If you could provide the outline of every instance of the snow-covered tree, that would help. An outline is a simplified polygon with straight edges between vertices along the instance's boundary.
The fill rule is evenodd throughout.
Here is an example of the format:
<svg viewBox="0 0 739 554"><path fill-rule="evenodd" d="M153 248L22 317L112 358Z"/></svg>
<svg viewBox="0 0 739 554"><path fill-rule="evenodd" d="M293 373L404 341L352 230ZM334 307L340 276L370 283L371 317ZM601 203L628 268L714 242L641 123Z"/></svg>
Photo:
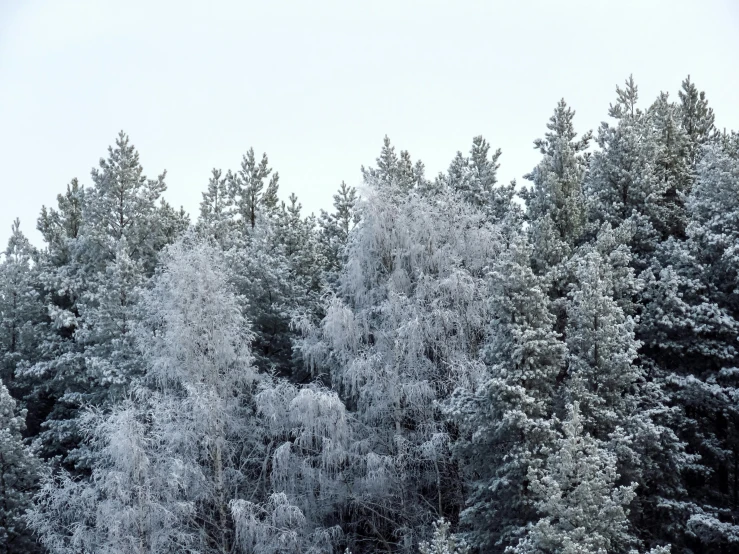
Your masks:
<svg viewBox="0 0 739 554"><path fill-rule="evenodd" d="M188 224L186 213L173 210L160 196L166 188L163 174L153 180L147 178L139 161L139 154L123 131L91 174L94 185L82 190L74 180L65 194L58 197L59 210L43 210L38 225L48 243L47 256L39 263L50 325L44 337L38 361L24 371L39 384L35 394L50 404L45 429L39 438L45 456L73 451L79 438L74 420L81 405L87 403L101 406L116 399L139 370L130 333L132 322L135 318L136 290L153 273L159 251L178 236ZM80 452L68 460L82 463L84 454Z"/></svg>
<svg viewBox="0 0 739 554"><path fill-rule="evenodd" d="M257 161L254 150L250 148L242 158L240 169L235 174L229 171L226 177L230 200L239 219L242 230L254 229L257 221L257 213L263 210L272 210L276 208L278 203L277 193L279 188L279 174L270 169L267 155L263 154L261 160ZM272 174L265 188L265 180ZM209 198L213 195L209 188Z"/></svg>
<svg viewBox="0 0 739 554"><path fill-rule="evenodd" d="M529 469L529 483L542 517L527 528L525 537L515 546L506 550L513 554L538 554L548 552L568 554L587 554L628 553L636 541L630 532L627 516L628 506L635 496L636 483L617 486L618 475L615 456L605 448L603 444L585 431L577 403L568 406L568 416L562 424L562 434L553 446L544 464Z"/></svg>
<svg viewBox="0 0 739 554"><path fill-rule="evenodd" d="M39 290L38 275L33 265L36 252L20 229L20 222L16 219L12 226L12 232L0 268L0 378L17 398L28 395L28 383L18 374L18 370L34 362L37 355L39 330L45 321L45 312Z"/></svg>
<svg viewBox="0 0 739 554"><path fill-rule="evenodd" d="M370 196L359 205L361 220L349 240L346 265L339 281L339 295L329 299L325 317L316 330L307 325L307 336L298 346L315 373L324 373L351 408L359 426L354 441L352 512L356 513L353 531L368 545L405 551L414 549L420 528L445 514L457 512L462 500L456 465L450 459L448 430L439 405L457 385L474 381L482 368L477 359L488 320L486 266L498 251L498 235L485 213L447 189L430 198L373 181L378 172L366 170Z"/></svg>
<svg viewBox="0 0 739 554"><path fill-rule="evenodd" d="M428 185L424 188L418 187L423 191L436 191L446 188L456 192L460 198L486 213L490 221L497 222L501 221L511 209L511 203L514 193L515 185L503 186L497 186L497 171L500 165L498 161L501 155L500 148L490 155L490 144L481 136L476 136L473 140L469 157L465 157L459 150L451 163L446 174L441 174L437 177L435 185Z"/></svg>
<svg viewBox="0 0 739 554"><path fill-rule="evenodd" d="M573 121L575 112L561 99L547 125L548 131L543 139L538 139L533 143L543 156L542 161L525 178L533 182L533 188L525 195L527 206L527 217L533 222L548 216L558 234L552 239L564 242L567 246L572 247L582 234L587 215L582 183L589 157L585 154L593 135L589 131L576 141L577 134L574 129Z"/></svg>
<svg viewBox="0 0 739 554"><path fill-rule="evenodd" d="M494 262L489 277L490 324L482 358L488 365L486 381L474 389L459 388L446 410L460 428L460 438L456 440L455 451L468 474L468 495L461 519L465 526L469 542L481 551L490 551L515 543L516 532L534 516L534 507L527 481L527 471L541 456L542 449L552 443L554 430L551 425L557 381L564 367L565 346L554 329L555 319L550 310L546 281L534 274L530 266L531 247L522 233L511 238L507 248Z"/></svg>
<svg viewBox="0 0 739 554"><path fill-rule="evenodd" d="M261 456L255 454L254 433L250 432L253 410L252 393L259 378L253 368L250 350L251 337L240 300L232 291L221 254L205 243L183 241L168 248L152 287L143 293L141 302L145 315L135 328L136 342L146 361L146 373L135 390L135 396L119 404L109 413L89 412L79 420L89 454L90 478L75 480L63 473L47 476L29 521L53 552L230 552L235 536L230 504L241 488L249 489L249 471L261 468Z"/></svg>
<svg viewBox="0 0 739 554"><path fill-rule="evenodd" d="M637 108L638 90L634 80L630 76L624 89L617 87L617 102L609 107L609 116L617 120L615 127L603 122L598 130L596 141L601 150L593 154L585 184L590 210L590 217L599 223L607 222L616 227L629 218L636 229L632 239L632 248L636 262L642 267L647 265L647 258L652 255L659 239L663 224L670 220L665 200L670 184L656 177L659 149L655 127L651 121L651 113Z"/></svg>
<svg viewBox="0 0 739 554"><path fill-rule="evenodd" d="M192 512L192 504L180 501L182 490L188 483L176 461L156 455L156 437L151 433L152 413L146 398L126 399L107 414L92 411L84 413L78 422L87 440L87 449L95 454L90 477L74 479L65 472L46 474L41 489L36 495L33 509L27 519L43 545L52 553L82 553L105 552L136 553L191 552L190 547L196 538L186 527Z"/></svg>
<svg viewBox="0 0 739 554"><path fill-rule="evenodd" d="M714 139L716 134L714 110L709 107L706 98L705 92L699 91L697 87L688 76L683 82L679 93L682 121L682 127L688 138L689 149L687 155L688 164L694 168L701 155L702 146Z"/></svg>
<svg viewBox="0 0 739 554"><path fill-rule="evenodd" d="M203 235L211 237L222 244L228 240L229 233L232 229L233 215L233 198L228 192L228 178L222 175L222 171L214 168L206 191L202 193L203 199L200 204L200 214L197 225L198 229Z"/></svg>
<svg viewBox="0 0 739 554"><path fill-rule="evenodd" d="M682 510L677 504L683 497L682 475L693 460L685 451L684 443L674 433L677 414L659 381L649 377L646 368L638 359L640 343L636 338L634 317L630 315L632 300L643 284L633 276L628 248L614 240L613 234L606 223L594 245L585 248L570 261L576 279L568 303L568 320L565 332L569 355L567 371L562 392L566 402L579 402L584 429L614 452L622 479L639 484L640 494L630 518L638 528L637 536L652 545L659 542L681 525Z"/></svg>
<svg viewBox="0 0 739 554"><path fill-rule="evenodd" d="M422 188L426 186L424 175L424 164L419 161L414 165L407 151L401 151L399 158L389 139L386 135L383 140L383 145L380 156L376 159L377 167L361 168L362 173L366 183L370 182L379 189L388 189L403 194L415 188Z"/></svg>
<svg viewBox="0 0 739 554"><path fill-rule="evenodd" d="M650 109L650 118L656 134L657 146L656 167L655 165L656 177L664 185L665 220L659 222L663 240L672 236L684 238L687 222L686 197L693 183L692 169L688 154L689 138L681 124L681 106L670 101L667 93L661 93Z"/></svg>
<svg viewBox="0 0 739 554"><path fill-rule="evenodd" d="M736 404L738 382L736 369L739 359L736 340L739 329L739 304L736 300L739 266L736 254L739 237L739 206L736 199L739 188L739 162L719 145L708 145L698 165L696 179L687 201L689 217L685 241L668 241L660 250L654 262L650 285L646 290L642 329L646 344L645 353L663 371L665 384L681 413L678 428L691 453L699 455L701 460L688 468L685 482L691 501L684 510L689 521L687 537L681 539L707 552L720 552L736 542L736 503L738 498L739 420Z"/></svg>
<svg viewBox="0 0 739 554"><path fill-rule="evenodd" d="M358 200L356 189L348 186L342 181L339 190L333 197L334 213L328 213L321 209L321 215L318 223L320 228L319 233L320 246L326 266L326 281L332 284L336 282L339 272L345 261L345 250L349 237L349 233L358 222L356 207Z"/></svg>
<svg viewBox="0 0 739 554"><path fill-rule="evenodd" d="M39 551L38 546L23 518L26 509L30 508L32 495L39 479L40 464L29 448L24 445L22 434L25 429L26 410L17 411L15 400L11 397L8 390L0 379L0 551L5 554L24 553L31 553Z"/></svg>
<svg viewBox="0 0 739 554"><path fill-rule="evenodd" d="M434 522L434 533L431 542L422 542L419 546L419 550L421 554L467 554L470 550L463 544L458 543L456 539L449 534L450 523L442 517L436 522Z"/></svg>

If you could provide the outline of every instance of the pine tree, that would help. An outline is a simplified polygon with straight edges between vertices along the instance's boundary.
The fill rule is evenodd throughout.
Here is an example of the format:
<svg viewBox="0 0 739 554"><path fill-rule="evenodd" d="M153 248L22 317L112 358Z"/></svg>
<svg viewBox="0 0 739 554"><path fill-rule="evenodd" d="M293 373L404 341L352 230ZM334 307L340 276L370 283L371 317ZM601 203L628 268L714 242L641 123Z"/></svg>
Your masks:
<svg viewBox="0 0 739 554"><path fill-rule="evenodd" d="M709 107L704 91L699 91L689 76L683 81L679 95L681 107L682 127L688 138L688 145L687 160L690 167L695 167L701 155L702 146L714 139L716 134L714 110Z"/></svg>
<svg viewBox="0 0 739 554"><path fill-rule="evenodd" d="M537 500L537 507L543 516L536 523L528 527L526 536L514 547L507 551L518 554L549 552L559 552L569 554L597 554L631 552L630 547L636 542L630 531L627 517L628 506L635 496L636 483L617 486L618 475L615 456L605 448L603 444L585 431L577 403L568 406L568 415L562 425L562 433L542 467L529 469L530 487ZM670 552L660 549L652 552Z"/></svg>
<svg viewBox="0 0 739 554"><path fill-rule="evenodd" d="M524 177L533 182L533 189L525 196L527 207L527 217L534 221L548 216L557 230L557 239L571 248L577 241L582 233L586 220L586 209L582 186L585 171L589 157L585 153L592 138L592 132L588 132L577 140L573 124L575 112L561 99L547 125L548 131L543 139L538 139L533 143L544 157L534 170Z"/></svg>
<svg viewBox="0 0 739 554"><path fill-rule="evenodd" d="M469 158L465 157L458 151L451 163L446 174L439 175L434 191L445 187L457 193L459 198L484 211L492 222L500 222L510 211L515 185L505 186L497 186L497 171L499 167L498 161L501 155L500 148L490 155L490 146L482 136L476 136L473 140Z"/></svg>
<svg viewBox="0 0 739 554"><path fill-rule="evenodd" d="M206 236L210 236L221 243L227 240L232 221L232 199L228 192L228 181L226 177L222 177L222 171L214 168L208 184L207 191L202 193L203 199L200 205L200 213L198 224L199 231Z"/></svg>
<svg viewBox="0 0 739 554"><path fill-rule="evenodd" d="M598 223L594 231L604 222L609 222L614 228L629 219L635 230L631 244L635 265L642 269L646 266L659 241L664 224L670 221L665 199L670 185L657 178L657 170L659 149L655 130L650 113L637 108L638 89L631 76L623 89L617 87L617 102L609 107L609 116L617 120L616 127L603 122L598 130L596 141L602 150L593 154L585 184L590 206L590 218Z"/></svg>
<svg viewBox="0 0 739 554"><path fill-rule="evenodd" d="M469 531L466 536L471 545L486 553L516 543L516 532L536 515L527 480L527 472L541 457L542 449L552 443L554 432L550 424L557 379L563 368L566 347L554 329L554 317L550 312L545 281L533 273L530 267L531 248L523 235L519 234L511 239L508 248L495 260L490 276L491 321L482 355L488 366L488 380L476 390L458 389L447 411L459 424L461 433L454 450L469 473L467 506L460 516Z"/></svg>
<svg viewBox="0 0 739 554"><path fill-rule="evenodd" d="M291 263L278 236L277 221L259 216L257 226L247 235L237 233L232 238L231 245L225 253L231 279L239 294L248 299L247 316L253 328L254 336L252 347L256 365L261 371L290 375L293 356L291 340L294 335L290 328L290 321L297 307L295 302L303 297L306 289L301 289L301 283L293 279Z"/></svg>
<svg viewBox="0 0 739 554"><path fill-rule="evenodd" d="M680 238L685 238L685 228L687 224L687 213L685 205L686 196L690 190L693 180L688 152L689 144L689 138L682 126L681 119L682 115L680 106L669 101L667 93L661 93L656 101L650 108L651 120L655 130L658 147L658 152L656 162L656 177L663 185L665 189L665 215L668 219L661 222L662 235L663 239L673 236Z"/></svg>
<svg viewBox="0 0 739 554"><path fill-rule="evenodd" d="M567 269L566 262L573 252L586 229L587 217L587 207L582 188L589 157L586 151L592 136L591 131L576 141L577 134L574 129L573 121L575 112L561 99L547 125L548 131L543 139L534 140L534 144L543 156L543 160L525 178L533 182L532 188L521 193L527 205L526 217L529 222L529 236L533 246L532 265L535 272L546 277L549 284L546 291L552 300L551 308L557 318L555 329L562 334L566 323L565 297L572 278Z"/></svg>
<svg viewBox="0 0 739 554"><path fill-rule="evenodd" d="M26 410L17 412L16 403L0 379L0 552L11 554L20 552L29 553L40 551L23 518L26 509L30 508L32 495L39 478L40 464L31 451L23 442L22 434L25 429Z"/></svg>
<svg viewBox="0 0 739 554"><path fill-rule="evenodd" d="M186 214L176 212L160 198L166 187L163 174L154 180L147 179L139 161L139 154L122 131L92 174L94 186L83 190L74 180L65 194L58 197L59 211L43 209L38 225L48 242L47 258L40 261L40 279L44 287L50 323L40 350L40 360L25 371L39 383L34 395L45 402L50 412L39 439L44 455L67 454L75 449L80 437L75 428L74 418L82 404L104 405L117 398L137 371L138 364L128 332L135 317L136 289L153 273L159 251L188 225ZM82 463L81 452L67 462Z"/></svg>
<svg viewBox="0 0 739 554"><path fill-rule="evenodd" d="M257 222L257 213L264 209L270 211L277 207L277 194L279 186L279 175L276 171L274 174L269 166L267 155L263 154L261 160L257 162L254 149L250 148L242 158L240 170L235 173L228 172L226 179L231 202L240 218L243 230L254 229ZM265 190L265 181L272 173L272 175Z"/></svg>
<svg viewBox="0 0 739 554"><path fill-rule="evenodd" d="M58 211L52 208L48 209L43 205L37 224L37 228L41 233L47 246L48 252L51 257L51 262L58 266L67 262L70 256L68 240L77 238L83 222L83 214L85 199L85 190L75 177L68 186L66 193L57 195Z"/></svg>
<svg viewBox="0 0 739 554"><path fill-rule="evenodd" d="M362 166L361 170L366 183L378 189L387 189L401 195L406 194L414 188L422 188L426 186L424 175L424 165L419 161L414 165L407 151L401 151L399 159L389 139L386 135L383 140L383 145L380 156L376 159L377 167L366 168Z"/></svg>
<svg viewBox="0 0 739 554"><path fill-rule="evenodd" d="M333 284L338 277L338 273L345 260L344 254L349 238L349 233L358 222L358 215L356 209L358 199L355 187L349 187L342 181L339 190L333 197L334 212L329 214L322 209L319 221L319 237L324 259L326 264L326 282Z"/></svg>
<svg viewBox="0 0 739 554"><path fill-rule="evenodd" d="M20 222L16 219L12 226L12 233L5 251L3 261L0 265L0 378L18 400L29 393L27 380L18 374L18 370L31 364L36 359L38 344L37 330L43 325L45 314L39 291L36 272L32 266L36 252L20 229Z"/></svg>

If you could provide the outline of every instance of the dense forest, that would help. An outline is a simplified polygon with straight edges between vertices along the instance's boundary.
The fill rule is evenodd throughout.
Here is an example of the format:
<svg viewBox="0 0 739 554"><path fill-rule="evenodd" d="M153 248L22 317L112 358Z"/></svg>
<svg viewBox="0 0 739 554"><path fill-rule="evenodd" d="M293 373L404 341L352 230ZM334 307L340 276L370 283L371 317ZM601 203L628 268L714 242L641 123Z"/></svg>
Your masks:
<svg viewBox="0 0 739 554"><path fill-rule="evenodd" d="M84 185L75 178L37 220L44 247L32 247L16 220L0 268L0 553L86 554L534 553L726 553L739 551L739 133L719 130L704 93L687 77L675 98L663 92L652 104L640 104L634 79L629 78L607 110L608 119L594 132L576 133L574 111L562 99L534 144L541 158L520 183L500 184L496 178L501 152L477 136L467 153L457 152L446 172L430 178L406 150L397 152L387 137L373 167L362 167L363 189L340 185L331 210L305 217L295 194L281 201L278 173L251 148L235 170L213 169L196 219L164 202L165 175L146 177L130 138L121 132Z"/></svg>

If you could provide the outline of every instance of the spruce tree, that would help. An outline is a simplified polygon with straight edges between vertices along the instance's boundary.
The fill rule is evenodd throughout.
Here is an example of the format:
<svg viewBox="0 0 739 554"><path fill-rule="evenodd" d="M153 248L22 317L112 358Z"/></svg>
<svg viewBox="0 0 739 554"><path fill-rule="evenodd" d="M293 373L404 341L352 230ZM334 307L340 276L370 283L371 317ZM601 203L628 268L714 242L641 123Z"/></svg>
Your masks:
<svg viewBox="0 0 739 554"><path fill-rule="evenodd" d="M645 354L661 368L673 401L682 409L678 427L692 454L700 457L686 471L686 485L691 501L686 510L687 535L679 538L690 546L708 552L720 552L736 542L737 526L729 523L735 516L739 488L738 421L734 400L738 386L735 368L739 357L736 342L739 325L739 305L736 301L736 287L739 270L735 247L739 239L739 211L736 200L739 183L739 162L719 145L708 145L704 150L687 204L689 217L685 241L668 241L662 248L654 263L653 280L644 298L643 333L647 340Z"/></svg>

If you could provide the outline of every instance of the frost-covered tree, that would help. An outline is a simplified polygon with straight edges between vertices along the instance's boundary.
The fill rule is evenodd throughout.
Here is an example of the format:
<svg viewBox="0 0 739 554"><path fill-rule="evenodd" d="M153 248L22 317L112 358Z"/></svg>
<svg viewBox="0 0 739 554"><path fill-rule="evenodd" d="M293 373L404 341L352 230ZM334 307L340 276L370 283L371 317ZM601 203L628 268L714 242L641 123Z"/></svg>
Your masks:
<svg viewBox="0 0 739 554"><path fill-rule="evenodd" d="M639 537L651 545L661 542L680 525L682 514L678 502L683 499L682 475L693 460L685 452L683 443L674 433L677 415L659 381L648 377L645 365L639 363L638 352L641 345L635 336L635 320L629 313L632 299L642 285L634 276L629 261L628 248L615 242L607 224L601 231L595 244L586 248L571 260L576 278L568 303L568 320L565 332L569 355L568 364L562 392L566 402L579 402L583 428L616 454L619 473L624 480L639 484L640 494L630 518L637 528Z"/></svg>
<svg viewBox="0 0 739 554"><path fill-rule="evenodd" d="M276 208L278 203L277 194L279 187L279 174L270 169L267 155L263 154L261 160L257 161L254 150L250 148L242 158L240 169L236 173L228 172L226 178L230 200L238 216L243 230L254 229L257 221L257 213L263 210L272 210ZM265 188L265 180L272 175Z"/></svg>
<svg viewBox="0 0 739 554"><path fill-rule="evenodd" d="M529 234L533 249L531 262L535 273L545 276L549 284L545 289L552 301L551 308L557 319L555 329L563 333L566 320L565 297L572 278L566 264L586 229L587 217L587 207L583 190L583 182L589 158L586 152L593 134L589 132L578 139L573 122L575 112L561 99L547 125L548 131L543 139L534 140L534 145L544 157L532 172L524 176L533 183L532 189L525 189L520 193L526 202L526 217L529 223Z"/></svg>
<svg viewBox="0 0 739 554"><path fill-rule="evenodd" d="M36 552L40 550L23 518L26 509L30 508L32 495L39 479L40 464L33 453L24 443L22 434L25 429L26 410L17 411L15 400L11 397L8 390L0 379L0 552L7 554Z"/></svg>
<svg viewBox="0 0 739 554"><path fill-rule="evenodd" d="M630 76L624 89L617 87L617 101L609 107L609 116L617 120L615 127L603 122L598 130L596 141L601 150L593 154L585 184L586 192L590 206L590 217L599 223L607 222L616 227L629 218L636 229L632 239L632 247L635 257L635 262L643 268L647 263L646 259L654 252L664 225L670 220L665 198L670 185L657 177L657 169L659 149L655 128L651 120L651 113L637 108L638 90L634 80Z"/></svg>
<svg viewBox="0 0 739 554"><path fill-rule="evenodd" d="M374 182L377 171L366 171L371 194L359 206L361 221L350 238L346 264L339 281L339 295L329 299L325 317L316 330L305 325L307 336L299 345L301 353L316 373L324 373L351 409L358 425L353 448L357 454L353 461L351 510L357 515L348 531L361 538L366 548L414 550L420 529L443 515L456 513L462 501L456 465L450 458L448 427L438 404L459 384L476 380L481 368L477 358L488 320L486 266L498 250L498 234L482 212L447 189L430 198L388 186L387 181Z"/></svg>
<svg viewBox="0 0 739 554"><path fill-rule="evenodd" d="M500 165L498 161L501 155L500 148L490 155L490 144L481 136L476 136L473 140L469 157L465 157L459 150L451 163L446 174L441 174L437 177L435 185L428 185L420 190L438 190L446 188L456 192L460 198L486 213L490 220L496 222L501 221L511 209L511 203L514 193L515 185L503 186L497 186L497 171Z"/></svg>
<svg viewBox="0 0 739 554"><path fill-rule="evenodd" d="M247 314L254 333L252 348L257 367L264 371L275 371L283 375L290 375L293 356L291 340L293 334L290 329L290 322L296 307L296 301L301 298L301 283L291 278L292 272L291 264L283 245L277 237L276 222L258 217L256 227L247 235L238 232L233 236L231 245L225 252L230 275L237 291L248 301Z"/></svg>
<svg viewBox="0 0 739 554"><path fill-rule="evenodd" d="M686 241L668 241L661 249L653 264L652 279L644 297L645 306L642 327L645 340L645 353L664 373L665 386L670 390L673 401L682 409L678 429L690 452L700 456L698 463L692 464L686 473L686 485L691 501L685 508L685 519L689 519L686 543L707 552L720 552L736 542L736 507L739 496L739 446L739 419L736 408L737 388L736 368L738 359L736 339L739 328L739 305L735 299L739 270L736 253L739 236L739 210L736 199L739 188L739 162L717 144L705 148L687 204L689 216Z"/></svg>
<svg viewBox="0 0 739 554"><path fill-rule="evenodd" d="M136 342L146 361L146 373L137 388L135 397L116 406L110 414L90 412L80 420L90 458L91 477L74 480L64 474L48 476L36 500L36 508L29 521L42 539L54 552L230 552L234 542L234 526L229 505L242 488L249 490L251 470L258 471L262 457L255 454L254 432L250 432L253 410L252 393L258 379L250 352L251 337L240 300L232 291L221 254L207 244L179 242L169 248L152 287L140 299L146 313L135 329Z"/></svg>
<svg viewBox="0 0 739 554"><path fill-rule="evenodd" d="M547 125L548 131L543 139L538 139L533 143L543 156L542 161L525 178L533 182L533 188L525 195L527 206L527 217L534 222L547 216L558 233L553 239L564 242L568 246L572 247L582 234L587 215L582 186L585 170L589 159L585 152L593 135L589 131L576 141L577 134L574 129L573 121L575 112L561 99Z"/></svg>
<svg viewBox="0 0 739 554"><path fill-rule="evenodd" d="M709 107L706 98L705 92L699 91L697 87L688 76L683 82L679 93L682 121L682 127L688 138L687 162L691 167L695 167L701 155L702 146L714 139L716 134L714 110Z"/></svg>
<svg viewBox="0 0 739 554"><path fill-rule="evenodd" d="M252 499L239 499L232 502L231 507L235 522L237 543L244 552L275 552L316 553L333 552L338 544L346 540L341 525L352 524L345 509L351 497L351 486L347 478L351 473L352 463L357 454L350 451L352 435L351 422L344 405L336 393L314 385L299 388L284 381L265 384L256 396L257 411L264 438L262 442L268 442L262 467L255 490L261 493L261 502Z"/></svg>
<svg viewBox="0 0 739 554"><path fill-rule="evenodd" d="M613 286L611 272L599 253L592 251L572 261L576 266L577 283L570 296L566 334L569 357L567 373L568 383L568 395L572 401L580 402L584 427L591 433L595 432L605 437L623 422L623 418L634 412L639 399L633 388L642 377L642 370L633 363L637 356L638 344L634 337L635 324L632 318L625 315L613 298Z"/></svg>
<svg viewBox="0 0 739 554"><path fill-rule="evenodd" d="M58 197L58 210L42 210L38 225L48 243L47 255L40 261L39 278L43 285L50 325L44 337L38 361L24 371L39 384L35 396L45 399L50 411L39 439L45 455L64 454L74 450L79 438L73 420L83 402L101 406L116 399L140 369L130 334L131 324L135 318L136 290L153 272L159 251L181 233L188 224L186 213L173 210L160 196L165 189L164 174L153 180L144 175L137 150L122 131L92 174L93 186L82 190L74 180L65 194ZM83 463L84 453L80 452L68 460Z"/></svg>
<svg viewBox="0 0 739 554"><path fill-rule="evenodd" d="M450 525L448 521L441 517L437 522L434 522L434 533L431 542L422 542L419 546L419 550L421 554L467 554L470 550L463 544L458 543L456 539L449 534Z"/></svg>
<svg viewBox="0 0 739 554"><path fill-rule="evenodd" d="M664 185L665 220L660 222L663 239L673 236L684 239L687 222L686 197L693 183L692 169L688 154L689 138L681 123L682 114L680 105L670 102L667 93L661 93L650 109L650 118L656 134L657 152L655 169L657 179Z"/></svg>
<svg viewBox="0 0 739 554"><path fill-rule="evenodd" d="M203 235L211 237L220 243L228 240L229 233L232 229L233 215L233 198L228 192L228 178L222 175L222 171L214 168L206 191L202 193L203 199L200 204L200 214L197 225L198 229Z"/></svg>
<svg viewBox="0 0 739 554"><path fill-rule="evenodd" d="M27 519L41 542L52 553L87 553L100 552L141 553L190 552L195 538L185 525L191 515L193 505L179 500L187 483L177 461L155 455L156 438L152 432L152 412L146 398L124 400L107 415L97 411L85 412L79 420L80 428L85 435L88 450L94 454L90 477L74 479L65 472L46 474Z"/></svg>
<svg viewBox="0 0 739 554"><path fill-rule="evenodd" d="M358 222L358 215L356 211L356 207L358 200L356 189L348 186L342 181L339 189L333 197L334 213L328 213L322 209L319 221L319 240L326 266L326 280L330 283L335 283L340 269L345 261L345 250L349 237L350 232Z"/></svg>
<svg viewBox="0 0 739 554"><path fill-rule="evenodd" d="M229 504L237 490L244 485L250 459L242 457L252 435L249 431L249 415L252 410L251 393L258 379L250 350L251 334L239 299L232 291L222 257L213 248L201 243L189 244L185 240L167 249L161 272L156 276L154 286L145 293L143 303L149 310L137 339L148 365L146 379L155 384L161 395L156 404L167 407L158 428L160 455L178 461L191 477L182 499L192 501L195 511L192 524L198 537L198 548L208 552L229 552L233 541L233 524L229 511Z"/></svg>
<svg viewBox="0 0 739 554"><path fill-rule="evenodd" d="M291 270L291 279L295 280L300 288L301 298L294 301L307 309L318 301L317 297L322 289L323 280L322 269L326 264L323 258L323 252L319 244L316 219L313 214L304 218L301 213L302 206L293 192L288 199L288 203L284 205L277 221L276 236L289 262Z"/></svg>
<svg viewBox="0 0 739 554"><path fill-rule="evenodd" d="M157 253L166 243L165 233L159 217L161 195L166 190L165 171L156 179L149 179L144 175L137 150L122 131L117 138L114 146L109 147L107 159L100 159L99 167L92 170L91 175L94 186L86 189L84 209L78 253L83 263L89 264L91 270L104 270L106 263L115 260L121 242L125 240L125 247L130 257L141 261L148 273L154 269Z"/></svg>
<svg viewBox="0 0 739 554"><path fill-rule="evenodd" d="M424 165L420 160L414 165L407 151L401 151L399 158L389 139L386 135L383 140L383 145L380 156L376 160L377 167L361 168L365 182L371 183L379 189L388 189L403 194L415 188L424 189L427 185L424 175Z"/></svg>
<svg viewBox="0 0 739 554"><path fill-rule="evenodd" d="M33 265L36 252L20 229L20 222L16 219L12 226L12 231L0 268L0 377L16 398L28 395L29 391L28 383L18 374L18 370L34 362L36 358L40 331L45 321L45 313L39 290L38 275Z"/></svg>
<svg viewBox="0 0 739 554"><path fill-rule="evenodd" d="M550 450L545 463L529 470L529 481L541 518L526 529L526 536L515 546L506 551L517 554L538 554L548 552L568 554L587 554L628 553L636 541L629 530L628 506L635 496L636 483L618 486L615 456L605 448L603 444L584 430L577 403L568 406L568 416L562 424L562 434ZM661 549L652 552L669 552Z"/></svg>
<svg viewBox="0 0 739 554"><path fill-rule="evenodd" d="M67 187L66 193L57 195L58 210L43 206L37 222L37 228L41 233L47 246L48 252L51 258L50 262L60 265L69 260L69 239L77 239L82 225L85 194L85 190L75 177Z"/></svg>
<svg viewBox="0 0 739 554"><path fill-rule="evenodd" d="M550 310L546 281L534 274L530 266L531 248L523 234L519 233L511 238L507 248L494 262L489 276L490 286L489 299L491 320L482 354L488 368L485 383L471 390L460 387L446 410L460 428L460 438L456 441L455 452L466 470L469 490L465 508L461 515L468 541L482 552L494 551L516 542L516 532L535 516L534 501L527 482L528 469L537 463L544 447L551 444L555 434L551 424L557 380L564 368L565 346L554 329L555 320Z"/></svg>

